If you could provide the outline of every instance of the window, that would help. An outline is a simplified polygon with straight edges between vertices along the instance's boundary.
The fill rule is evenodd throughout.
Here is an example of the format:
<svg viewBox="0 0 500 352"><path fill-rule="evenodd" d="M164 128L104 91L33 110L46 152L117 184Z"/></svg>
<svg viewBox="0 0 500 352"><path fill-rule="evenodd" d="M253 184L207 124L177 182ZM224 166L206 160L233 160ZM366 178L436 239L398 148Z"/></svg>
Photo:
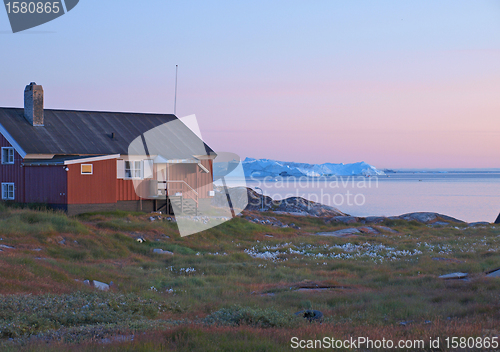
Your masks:
<svg viewBox="0 0 500 352"><path fill-rule="evenodd" d="M125 178L132 179L139 179L141 178L142 170L142 162L140 161L125 161Z"/></svg>
<svg viewBox="0 0 500 352"><path fill-rule="evenodd" d="M14 200L15 196L14 185L14 183L2 183L2 200Z"/></svg>
<svg viewBox="0 0 500 352"><path fill-rule="evenodd" d="M81 174L84 175L92 175L93 173L93 164L82 164L81 167Z"/></svg>
<svg viewBox="0 0 500 352"><path fill-rule="evenodd" d="M1 158L2 165L3 164L14 164L14 148L8 147L3 147L5 148L1 148L2 153Z"/></svg>

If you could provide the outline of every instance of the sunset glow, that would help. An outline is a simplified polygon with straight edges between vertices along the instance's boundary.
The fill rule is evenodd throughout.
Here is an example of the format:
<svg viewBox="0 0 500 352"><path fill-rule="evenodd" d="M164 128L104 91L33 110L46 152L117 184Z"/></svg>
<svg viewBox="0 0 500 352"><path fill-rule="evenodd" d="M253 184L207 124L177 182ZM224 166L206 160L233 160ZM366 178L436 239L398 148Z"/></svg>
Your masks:
<svg viewBox="0 0 500 352"><path fill-rule="evenodd" d="M500 4L494 1L354 2L317 1L313 4L297 1L274 3L256 1L246 5L228 1L209 4L205 2L173 3L150 1L143 8L133 1L124 1L117 14L108 21L109 2L88 0L79 4L79 9L43 27L14 35L7 35L9 28L6 13L0 13L2 60L0 92L0 106L22 106L24 85L32 81L43 84L47 108L173 113L175 64L179 64L178 116L196 114L204 138L215 150L233 152L242 156L314 163L364 161L381 168L500 168ZM68 31L65 20L75 23Z"/></svg>

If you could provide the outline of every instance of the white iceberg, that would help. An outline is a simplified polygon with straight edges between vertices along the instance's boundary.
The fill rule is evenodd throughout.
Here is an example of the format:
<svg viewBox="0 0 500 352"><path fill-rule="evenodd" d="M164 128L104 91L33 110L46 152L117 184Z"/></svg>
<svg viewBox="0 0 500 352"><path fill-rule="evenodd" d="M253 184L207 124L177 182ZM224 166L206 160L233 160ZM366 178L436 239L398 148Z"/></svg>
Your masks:
<svg viewBox="0 0 500 352"><path fill-rule="evenodd" d="M242 163L244 172L247 177L260 177L293 176L297 177L306 176L312 177L329 176L365 176L386 175L383 171L377 169L373 166L363 162L348 164L335 164L331 163L315 164L288 162L279 161L268 159L255 159L247 157Z"/></svg>

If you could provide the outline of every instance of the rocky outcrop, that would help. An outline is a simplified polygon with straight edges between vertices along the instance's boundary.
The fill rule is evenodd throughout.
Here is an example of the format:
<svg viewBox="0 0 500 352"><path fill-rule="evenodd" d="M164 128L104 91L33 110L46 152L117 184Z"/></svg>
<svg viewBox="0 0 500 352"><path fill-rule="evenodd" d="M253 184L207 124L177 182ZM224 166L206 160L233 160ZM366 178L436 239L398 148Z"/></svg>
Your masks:
<svg viewBox="0 0 500 352"><path fill-rule="evenodd" d="M326 222L340 222L346 224L351 224L356 223L360 220L356 217L350 216L336 216L334 217L328 221Z"/></svg>
<svg viewBox="0 0 500 352"><path fill-rule="evenodd" d="M245 210L250 211L259 211L263 209L265 211L272 211L278 214L305 215L323 217L348 216L335 208L305 199L301 197L292 197L281 200L273 200L271 197L263 196L252 189L242 187L228 188L229 194L232 201L237 204L242 204L246 199L242 197L248 197L248 204ZM212 201L212 206L221 207L227 206L227 196L223 191L222 187L215 188L215 195Z"/></svg>
<svg viewBox="0 0 500 352"><path fill-rule="evenodd" d="M274 200L270 197L264 196L264 210L269 211L273 211L277 213L287 213L293 215L309 215L321 217L340 216L346 216L346 214L335 208L305 199L301 197L292 197L281 200ZM261 210L262 206L262 201L261 203L262 196L250 188L247 188L247 193L249 201L246 210Z"/></svg>
<svg viewBox="0 0 500 352"><path fill-rule="evenodd" d="M399 233L392 229L382 226L375 226L371 227L367 226L363 226L361 227L353 227L334 231L328 232L323 232L315 233L314 235L330 237L347 237L361 235L365 234L366 235L378 235L382 233L380 231L392 233Z"/></svg>
<svg viewBox="0 0 500 352"><path fill-rule="evenodd" d="M345 237L354 235L359 234L362 232L355 228L346 228L348 229L344 229L331 232L324 232L316 233L315 235L321 236L332 237Z"/></svg>
<svg viewBox="0 0 500 352"><path fill-rule="evenodd" d="M336 216L329 219L324 222L329 223L337 222L345 224L372 224L381 223L388 220L396 220L415 221L432 226L445 226L451 223L460 223L465 224L465 222L452 217L437 213L427 212L419 212L415 213L411 213L405 214L399 216L385 217L379 217L375 216L365 217L341 216Z"/></svg>
<svg viewBox="0 0 500 352"><path fill-rule="evenodd" d="M416 213L411 213L400 215L399 218L405 220L409 221L414 220L423 223L431 223L439 220L439 219L443 220L447 222L451 222L464 223L464 222L455 218L441 214L429 212L418 212Z"/></svg>
<svg viewBox="0 0 500 352"><path fill-rule="evenodd" d="M496 224L500 224L500 213L494 223Z"/></svg>

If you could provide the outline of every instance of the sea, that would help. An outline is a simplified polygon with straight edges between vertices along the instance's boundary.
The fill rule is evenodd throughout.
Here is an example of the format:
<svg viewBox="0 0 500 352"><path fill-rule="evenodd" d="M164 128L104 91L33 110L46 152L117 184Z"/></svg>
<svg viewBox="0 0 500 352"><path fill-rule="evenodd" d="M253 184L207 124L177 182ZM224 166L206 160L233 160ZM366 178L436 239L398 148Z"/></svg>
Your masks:
<svg viewBox="0 0 500 352"><path fill-rule="evenodd" d="M382 176L339 176L317 177L283 177L245 178L246 186L253 188L259 187L265 195L270 196L274 199L284 199L290 197L301 197L335 207L345 213L355 216L394 216L414 212L434 212L444 214L468 222L477 222L481 221L494 222L500 212L500 170L494 171L454 171L424 172L420 171L390 172ZM231 184L237 185L237 181Z"/></svg>

